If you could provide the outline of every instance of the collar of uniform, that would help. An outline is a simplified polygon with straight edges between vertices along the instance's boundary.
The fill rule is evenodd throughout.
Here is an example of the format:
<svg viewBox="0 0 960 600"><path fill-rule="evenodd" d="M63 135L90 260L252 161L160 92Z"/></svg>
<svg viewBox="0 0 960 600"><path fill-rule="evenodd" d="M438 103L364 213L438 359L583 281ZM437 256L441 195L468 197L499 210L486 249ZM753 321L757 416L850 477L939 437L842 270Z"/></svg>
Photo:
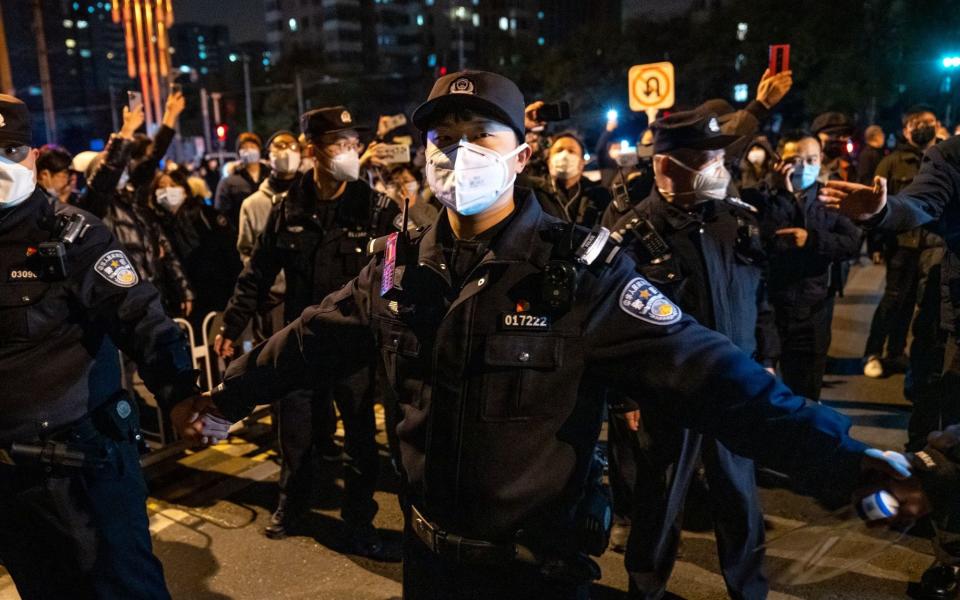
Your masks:
<svg viewBox="0 0 960 600"><path fill-rule="evenodd" d="M29 219L45 218L53 216L52 198L37 186L31 196L18 205L4 211L0 211L0 234L12 231Z"/></svg>
<svg viewBox="0 0 960 600"><path fill-rule="evenodd" d="M501 231L492 241L486 255L480 263L511 263L526 262L536 258L536 245L539 240L540 226L544 213L532 191L517 188L516 207L505 230ZM446 209L442 209L434 224L425 234L419 247L418 262L446 272L441 236L443 231L450 228Z"/></svg>
<svg viewBox="0 0 960 600"><path fill-rule="evenodd" d="M720 201L712 200L705 203L698 212L694 213L684 210L669 202L660 194L656 193L659 204L656 208L664 217L667 223L676 230L680 231L692 225L697 225L714 219L716 215L717 203Z"/></svg>

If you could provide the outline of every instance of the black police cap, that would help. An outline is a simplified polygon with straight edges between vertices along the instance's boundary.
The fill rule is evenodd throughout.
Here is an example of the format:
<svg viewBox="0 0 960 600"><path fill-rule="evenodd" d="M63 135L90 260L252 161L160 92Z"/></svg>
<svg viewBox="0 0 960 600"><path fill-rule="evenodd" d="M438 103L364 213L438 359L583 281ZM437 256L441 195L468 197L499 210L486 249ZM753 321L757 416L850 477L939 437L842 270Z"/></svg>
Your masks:
<svg viewBox="0 0 960 600"><path fill-rule="evenodd" d="M312 142L327 134L337 133L350 130L360 132L368 131L369 128L355 125L353 116L345 106L335 106L315 109L304 113L300 118L300 127L307 140Z"/></svg>
<svg viewBox="0 0 960 600"><path fill-rule="evenodd" d="M811 125L811 129L814 134L824 132L828 132L841 134L853 132L854 128L853 124L847 116L841 112L831 111L818 115L813 121Z"/></svg>
<svg viewBox="0 0 960 600"><path fill-rule="evenodd" d="M0 94L0 146L33 146L33 141L29 109L20 99L9 95Z"/></svg>
<svg viewBox="0 0 960 600"><path fill-rule="evenodd" d="M654 134L654 153L663 153L681 149L708 150L722 149L738 139L737 135L723 134L717 115L712 112L703 112L695 110L674 113L668 116L655 121L651 127Z"/></svg>
<svg viewBox="0 0 960 600"><path fill-rule="evenodd" d="M514 82L504 76L491 72L466 70L449 74L438 79L435 83L427 100L416 109L412 117L413 124L423 132L427 131L437 118L456 110L468 109L483 115L492 117L513 129L521 142L525 135L525 105L522 93Z"/></svg>

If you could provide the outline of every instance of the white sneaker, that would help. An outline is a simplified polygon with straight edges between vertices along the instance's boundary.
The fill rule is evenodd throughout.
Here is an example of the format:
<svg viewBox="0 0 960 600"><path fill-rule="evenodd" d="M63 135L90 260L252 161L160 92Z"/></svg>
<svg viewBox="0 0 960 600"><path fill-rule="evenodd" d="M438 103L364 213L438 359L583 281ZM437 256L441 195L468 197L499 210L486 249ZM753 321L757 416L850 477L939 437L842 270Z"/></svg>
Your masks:
<svg viewBox="0 0 960 600"><path fill-rule="evenodd" d="M878 357L874 355L867 358L863 368L863 374L868 377L873 378L881 378L884 373L882 363Z"/></svg>

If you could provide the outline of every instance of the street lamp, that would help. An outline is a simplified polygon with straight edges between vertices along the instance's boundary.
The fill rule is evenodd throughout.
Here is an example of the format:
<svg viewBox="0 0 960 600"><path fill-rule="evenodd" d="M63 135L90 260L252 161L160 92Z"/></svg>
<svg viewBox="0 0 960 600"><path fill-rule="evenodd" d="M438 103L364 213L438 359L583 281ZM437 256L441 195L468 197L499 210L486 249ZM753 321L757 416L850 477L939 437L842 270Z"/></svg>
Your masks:
<svg viewBox="0 0 960 600"><path fill-rule="evenodd" d="M947 69L951 69L960 67L960 56L945 56L942 60L942 64L943 68Z"/></svg>

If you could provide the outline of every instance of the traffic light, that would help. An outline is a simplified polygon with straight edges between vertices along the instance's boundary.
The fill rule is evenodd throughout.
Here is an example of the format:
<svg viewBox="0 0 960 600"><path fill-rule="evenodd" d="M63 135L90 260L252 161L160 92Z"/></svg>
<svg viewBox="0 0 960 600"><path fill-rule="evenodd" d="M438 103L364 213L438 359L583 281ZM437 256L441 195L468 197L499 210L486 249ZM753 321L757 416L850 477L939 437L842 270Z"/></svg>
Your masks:
<svg viewBox="0 0 960 600"><path fill-rule="evenodd" d="M218 140L221 144L225 142L227 138L228 131L228 127L225 123L217 124L216 131L216 135Z"/></svg>

